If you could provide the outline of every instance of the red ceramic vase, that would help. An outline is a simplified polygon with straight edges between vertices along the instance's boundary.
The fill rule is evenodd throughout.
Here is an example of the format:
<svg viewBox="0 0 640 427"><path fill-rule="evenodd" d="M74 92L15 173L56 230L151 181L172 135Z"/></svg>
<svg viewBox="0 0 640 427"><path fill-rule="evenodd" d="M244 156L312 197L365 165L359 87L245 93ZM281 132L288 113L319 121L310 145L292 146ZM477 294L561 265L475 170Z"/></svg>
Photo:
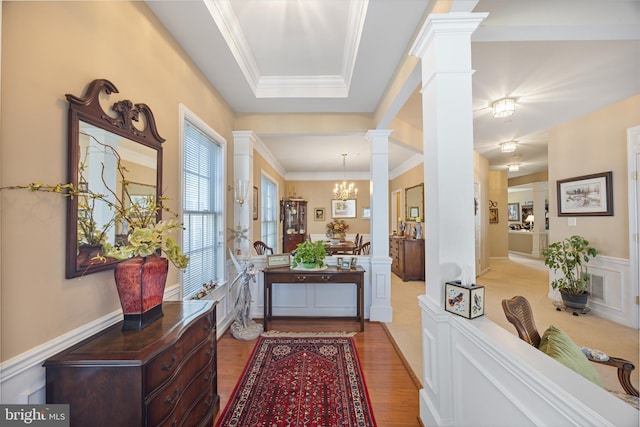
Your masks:
<svg viewBox="0 0 640 427"><path fill-rule="evenodd" d="M162 305L168 270L168 259L153 255L145 257L135 257L119 263L114 270L115 281L124 315L124 321L122 330L141 330L163 316Z"/></svg>

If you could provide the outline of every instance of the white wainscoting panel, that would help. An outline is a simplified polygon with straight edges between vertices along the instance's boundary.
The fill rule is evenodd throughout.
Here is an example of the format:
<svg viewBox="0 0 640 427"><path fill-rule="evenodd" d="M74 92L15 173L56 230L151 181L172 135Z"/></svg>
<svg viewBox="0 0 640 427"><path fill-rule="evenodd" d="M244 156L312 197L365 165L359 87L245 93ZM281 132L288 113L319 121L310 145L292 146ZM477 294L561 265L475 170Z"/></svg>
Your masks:
<svg viewBox="0 0 640 427"><path fill-rule="evenodd" d="M341 284L319 283L317 284L273 284L273 316L351 317L356 315L356 284ZM259 271L266 267L266 256L253 256L252 261L256 270L256 283L252 283L252 297L253 305L252 310L254 317L262 318L264 314L264 275ZM371 302L371 292L370 261L368 256L358 256L358 266L364 267L364 318L369 318ZM324 259L327 264L336 266L336 256Z"/></svg>
<svg viewBox="0 0 640 427"><path fill-rule="evenodd" d="M598 255L590 260L587 267L587 273L595 275L594 280L602 284L602 289L597 289L596 295L589 298L588 306L591 311L591 315L599 316L620 324L634 328L638 328L637 321L634 317L635 311L633 307L637 285L631 283L630 265L629 260ZM548 297L553 300L560 301L561 299L559 292L549 287ZM550 272L550 281L561 274ZM597 296L601 293L602 297Z"/></svg>
<svg viewBox="0 0 640 427"><path fill-rule="evenodd" d="M638 426L640 413L613 395L560 364L484 317L470 320L443 312L442 308L429 303L426 296L420 296L419 300L423 315L424 336L433 336L428 347L449 347L451 356L446 359L446 353L440 348L434 357L433 351L423 353L423 366L428 366L430 357L438 358L436 377L450 385L450 393L446 393L446 387L433 391L431 382L424 381L425 389L420 391L420 411L423 424L445 426L526 426L530 425L553 426Z"/></svg>

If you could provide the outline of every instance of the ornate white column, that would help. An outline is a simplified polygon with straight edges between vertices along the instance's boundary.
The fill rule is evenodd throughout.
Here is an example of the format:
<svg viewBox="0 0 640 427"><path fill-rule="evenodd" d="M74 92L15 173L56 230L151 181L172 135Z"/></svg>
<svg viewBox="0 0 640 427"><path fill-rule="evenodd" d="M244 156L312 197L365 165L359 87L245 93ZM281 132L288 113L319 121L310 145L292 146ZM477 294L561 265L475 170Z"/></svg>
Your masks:
<svg viewBox="0 0 640 427"><path fill-rule="evenodd" d="M371 222L371 248L370 252L371 260L371 300L370 321L392 322L391 291L391 273L390 269L391 261L389 254L389 192L388 151L390 130L369 130L366 135L371 145L371 169L370 192Z"/></svg>
<svg viewBox="0 0 640 427"><path fill-rule="evenodd" d="M425 388L420 391L421 418L424 425L451 425L454 419L453 408L454 388L452 366L450 315L444 311L444 282L455 279L461 268L466 268L471 277L475 279L474 180L472 99L471 35L487 14L461 13L430 14L409 53L421 58L422 72L423 129L424 147L426 295L419 298L422 312L423 383Z"/></svg>
<svg viewBox="0 0 640 427"><path fill-rule="evenodd" d="M234 219L229 228L238 231L243 234L246 238L235 239L229 242L227 246L231 248L237 253L238 248L243 256L251 256L253 233L252 221L253 203L253 165L254 161L253 154L256 137L252 131L234 131L234 181L230 183L234 210ZM246 195L240 192L236 193L239 186L239 181L246 186ZM236 201L235 194L237 194L244 199L242 205Z"/></svg>

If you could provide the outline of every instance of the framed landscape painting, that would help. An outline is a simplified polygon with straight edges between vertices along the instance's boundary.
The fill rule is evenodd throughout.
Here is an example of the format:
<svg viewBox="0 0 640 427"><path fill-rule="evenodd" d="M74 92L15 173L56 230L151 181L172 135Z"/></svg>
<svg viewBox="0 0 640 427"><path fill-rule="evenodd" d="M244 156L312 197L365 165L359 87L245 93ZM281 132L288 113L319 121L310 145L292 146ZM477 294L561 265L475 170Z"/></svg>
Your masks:
<svg viewBox="0 0 640 427"><path fill-rule="evenodd" d="M332 206L332 218L356 218L356 199L350 199L345 201L341 200L331 200Z"/></svg>
<svg viewBox="0 0 640 427"><path fill-rule="evenodd" d="M508 211L507 209L508 215L508 221L519 221L520 219L520 210L519 203L508 203Z"/></svg>
<svg viewBox="0 0 640 427"><path fill-rule="evenodd" d="M613 216L613 200L612 171L601 173L576 177L557 181L557 194L558 216Z"/></svg>

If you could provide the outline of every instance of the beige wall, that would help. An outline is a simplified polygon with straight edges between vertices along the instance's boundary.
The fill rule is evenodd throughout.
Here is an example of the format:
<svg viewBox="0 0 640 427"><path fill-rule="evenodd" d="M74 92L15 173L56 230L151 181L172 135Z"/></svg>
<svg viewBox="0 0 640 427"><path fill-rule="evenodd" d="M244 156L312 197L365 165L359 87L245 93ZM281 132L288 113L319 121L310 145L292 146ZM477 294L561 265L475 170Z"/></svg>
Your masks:
<svg viewBox="0 0 640 427"><path fill-rule="evenodd" d="M488 210L490 189L489 188L489 163L487 159L474 151L474 181L480 184L480 192L481 198L477 213L479 221L480 229L479 250L479 254L476 250L476 259L479 260L479 269L477 268L476 275L480 275L484 271L488 270L490 261L489 221L489 214Z"/></svg>
<svg viewBox="0 0 640 427"><path fill-rule="evenodd" d="M165 194L171 198L170 207L176 210L179 182L178 107L182 102L228 141L228 159L233 159L232 135L233 115L231 110L142 2L2 2L2 13L1 184L5 186L32 182L38 180L49 183L65 182L67 173L67 104L64 94L82 95L88 83L97 78L105 78L113 82L121 93L111 96L114 101L125 99L146 103L154 113L160 135L165 138L163 183ZM65 201L53 194L35 194L19 191L2 191L1 228L1 329L2 338L1 359L5 360L120 308L111 270L70 280L65 280ZM171 266L168 286L178 281L177 271Z"/></svg>
<svg viewBox="0 0 640 427"><path fill-rule="evenodd" d="M508 185L509 187L538 182L544 182L548 181L548 171L544 171L536 173L525 175L513 178L508 179Z"/></svg>
<svg viewBox="0 0 640 427"><path fill-rule="evenodd" d="M554 242L571 235L578 234L586 238L603 255L628 259L629 255L628 237L629 233L627 174L627 148L626 129L640 124L640 94L550 130L548 147L549 167L549 241ZM613 194L614 216L577 217L576 226L568 226L567 217L557 217L557 203L556 180L603 172L613 171Z"/></svg>
<svg viewBox="0 0 640 427"><path fill-rule="evenodd" d="M309 234L324 234L326 230L326 224L332 220L331 211L331 202L333 190L337 181L287 181L287 187L285 193L287 196L292 190L298 196L303 198L308 201L308 219L307 226ZM370 207L369 190L369 181L350 181L349 179L348 183L354 182L355 186L358 190L359 194L356 200L356 218L343 219L349 226L347 233L352 234L358 233L363 234L370 234L370 220L366 220L362 219L362 208ZM325 220L321 221L316 221L314 215L314 208L325 208Z"/></svg>
<svg viewBox="0 0 640 427"><path fill-rule="evenodd" d="M499 171L489 171L489 200L495 202L498 212L498 223L489 223L489 239L490 245L489 252L489 256L499 258L508 257L508 224L507 205L508 201L507 184L507 173L504 169Z"/></svg>

